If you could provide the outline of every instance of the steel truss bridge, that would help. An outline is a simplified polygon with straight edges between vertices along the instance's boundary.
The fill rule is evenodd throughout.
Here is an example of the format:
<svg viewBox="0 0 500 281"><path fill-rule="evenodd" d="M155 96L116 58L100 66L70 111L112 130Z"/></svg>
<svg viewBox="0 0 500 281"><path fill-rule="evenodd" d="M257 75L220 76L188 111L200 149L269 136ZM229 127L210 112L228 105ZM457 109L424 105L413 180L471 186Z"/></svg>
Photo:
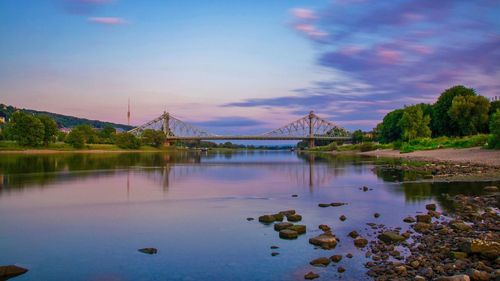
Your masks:
<svg viewBox="0 0 500 281"><path fill-rule="evenodd" d="M173 141L208 140L304 140L309 141L309 147L314 147L314 140L346 141L351 139L351 133L344 128L332 122L319 118L312 110L308 115L277 129L258 135L219 135L210 133L180 120L169 113L165 112L159 117L129 131L129 132L139 137L145 129L161 130L165 133L167 142Z"/></svg>

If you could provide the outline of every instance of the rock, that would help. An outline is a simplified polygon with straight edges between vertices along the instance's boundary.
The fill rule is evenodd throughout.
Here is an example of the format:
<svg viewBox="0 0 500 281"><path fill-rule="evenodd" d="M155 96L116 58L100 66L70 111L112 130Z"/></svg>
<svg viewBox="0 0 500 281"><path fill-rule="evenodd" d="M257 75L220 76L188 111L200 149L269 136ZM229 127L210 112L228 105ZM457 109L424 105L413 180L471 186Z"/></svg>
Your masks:
<svg viewBox="0 0 500 281"><path fill-rule="evenodd" d="M416 221L419 222L427 223L431 223L431 221L432 217L430 215L424 214L420 214L422 215L416 215Z"/></svg>
<svg viewBox="0 0 500 281"><path fill-rule="evenodd" d="M279 237L283 239L296 239L298 236L298 232L293 230L288 229L284 229L279 232Z"/></svg>
<svg viewBox="0 0 500 281"><path fill-rule="evenodd" d="M291 222L297 222L302 220L302 216L298 214L293 214L291 215L287 215L287 220Z"/></svg>
<svg viewBox="0 0 500 281"><path fill-rule="evenodd" d="M450 256L455 259L466 259L468 255L466 254L468 253L457 251L452 251L451 253L450 251Z"/></svg>
<svg viewBox="0 0 500 281"><path fill-rule="evenodd" d="M351 253L349 253L347 254L346 255L347 258L352 258L353 256L353 254Z"/></svg>
<svg viewBox="0 0 500 281"><path fill-rule="evenodd" d="M143 248L138 250L139 252L152 255L153 254L157 254L157 252L158 252L156 248Z"/></svg>
<svg viewBox="0 0 500 281"><path fill-rule="evenodd" d="M318 206L323 208L328 207L332 206L331 205L327 203L319 203Z"/></svg>
<svg viewBox="0 0 500 281"><path fill-rule="evenodd" d="M330 257L331 260L336 263L340 262L342 259L342 255L334 255Z"/></svg>
<svg viewBox="0 0 500 281"><path fill-rule="evenodd" d="M269 224L274 222L275 221L275 217L272 215L263 215L258 218L259 222Z"/></svg>
<svg viewBox="0 0 500 281"><path fill-rule="evenodd" d="M292 197L298 197L298 195L297 194L293 194Z"/></svg>
<svg viewBox="0 0 500 281"><path fill-rule="evenodd" d="M452 229L463 231L471 231L472 229L472 227L462 222L458 221L451 221L449 224Z"/></svg>
<svg viewBox="0 0 500 281"><path fill-rule="evenodd" d="M273 252L272 251L271 256L276 256L280 254L277 252Z"/></svg>
<svg viewBox="0 0 500 281"><path fill-rule="evenodd" d="M317 236L309 239L309 243L314 245L319 246L324 249L333 249L337 244L337 240L334 235L333 235L329 233L324 233L322 234Z"/></svg>
<svg viewBox="0 0 500 281"><path fill-rule="evenodd" d="M470 254L480 254L486 257L491 258L497 258L500 254L500 243L495 241L490 241L478 239L473 239L463 243L461 246L462 251L467 253Z"/></svg>
<svg viewBox="0 0 500 281"><path fill-rule="evenodd" d="M436 204L428 204L425 206L427 210L434 211L436 211Z"/></svg>
<svg viewBox="0 0 500 281"><path fill-rule="evenodd" d="M363 186L362 189L365 193L367 191L370 189L366 186Z"/></svg>
<svg viewBox="0 0 500 281"><path fill-rule="evenodd" d="M475 269L470 269L467 271L467 275L473 280L476 281L486 281L490 280L490 277L488 273L484 271L480 271Z"/></svg>
<svg viewBox="0 0 500 281"><path fill-rule="evenodd" d="M347 235L350 236L351 238L355 238L359 236L358 232L354 230L352 231Z"/></svg>
<svg viewBox="0 0 500 281"><path fill-rule="evenodd" d="M339 266L337 270L340 274L341 273L345 272L345 268L341 266Z"/></svg>
<svg viewBox="0 0 500 281"><path fill-rule="evenodd" d="M330 204L332 207L336 207L340 206L347 205L347 203L335 202L334 202Z"/></svg>
<svg viewBox="0 0 500 281"><path fill-rule="evenodd" d="M488 192L498 192L498 187L496 186L487 186L483 188L483 191Z"/></svg>
<svg viewBox="0 0 500 281"><path fill-rule="evenodd" d="M250 217L245 220L249 221L253 221L255 219L251 217Z"/></svg>
<svg viewBox="0 0 500 281"><path fill-rule="evenodd" d="M8 265L6 266L0 266L0 280L5 280L24 274L29 270L15 265Z"/></svg>
<svg viewBox="0 0 500 281"><path fill-rule="evenodd" d="M376 218L380 217L380 214L378 213L374 213L374 217Z"/></svg>
<svg viewBox="0 0 500 281"><path fill-rule="evenodd" d="M296 214L296 211L294 210L287 210L283 211L280 211L279 214L281 214L285 216L287 216L291 215Z"/></svg>
<svg viewBox="0 0 500 281"><path fill-rule="evenodd" d="M325 267L329 265L331 261L327 258L325 257L321 257L316 259L315 259L310 262L310 264L314 266L318 266Z"/></svg>
<svg viewBox="0 0 500 281"><path fill-rule="evenodd" d="M470 280L469 276L465 275L455 275L453 276L439 277L434 280L436 281L470 281Z"/></svg>
<svg viewBox="0 0 500 281"><path fill-rule="evenodd" d="M274 216L275 221L283 221L284 217L284 215L279 213L277 214L273 214L273 218Z"/></svg>
<svg viewBox="0 0 500 281"><path fill-rule="evenodd" d="M431 225L427 223L419 222L414 225L413 226L414 230L420 233L424 232L430 229Z"/></svg>
<svg viewBox="0 0 500 281"><path fill-rule="evenodd" d="M395 232L387 231L388 232L384 232L378 236L379 239L387 244L388 244L405 241L406 239L405 237Z"/></svg>
<svg viewBox="0 0 500 281"><path fill-rule="evenodd" d="M342 215L338 218L342 221L344 221L348 218L344 215Z"/></svg>
<svg viewBox="0 0 500 281"><path fill-rule="evenodd" d="M277 249L280 247L278 246L273 245L269 247L271 248L269 249Z"/></svg>
<svg viewBox="0 0 500 281"><path fill-rule="evenodd" d="M331 229L328 225L322 224L320 226L319 224L319 229L326 232L327 231L331 231Z"/></svg>
<svg viewBox="0 0 500 281"><path fill-rule="evenodd" d="M416 221L415 218L414 218L410 216L407 217L402 220L407 223L414 223Z"/></svg>
<svg viewBox="0 0 500 281"><path fill-rule="evenodd" d="M288 229L293 230L297 232L300 236L300 234L305 234L306 232L306 226L304 225L294 225L287 228Z"/></svg>
<svg viewBox="0 0 500 281"><path fill-rule="evenodd" d="M274 226L274 230L278 231L289 228L289 227L293 226L293 224L289 222L282 222L278 223L275 223Z"/></svg>
<svg viewBox="0 0 500 281"><path fill-rule="evenodd" d="M427 280L423 277L419 275L416 275L414 279L414 281L425 281Z"/></svg>
<svg viewBox="0 0 500 281"><path fill-rule="evenodd" d="M395 273L402 276L406 276L407 274L407 270L405 266L403 265L398 266L394 267L394 269Z"/></svg>
<svg viewBox="0 0 500 281"><path fill-rule="evenodd" d="M308 273L303 277L308 280L312 280L320 277L319 276L319 275L313 272L310 272Z"/></svg>
<svg viewBox="0 0 500 281"><path fill-rule="evenodd" d="M355 239L354 240L354 245L357 247L361 248L365 247L368 243L368 240L359 236Z"/></svg>

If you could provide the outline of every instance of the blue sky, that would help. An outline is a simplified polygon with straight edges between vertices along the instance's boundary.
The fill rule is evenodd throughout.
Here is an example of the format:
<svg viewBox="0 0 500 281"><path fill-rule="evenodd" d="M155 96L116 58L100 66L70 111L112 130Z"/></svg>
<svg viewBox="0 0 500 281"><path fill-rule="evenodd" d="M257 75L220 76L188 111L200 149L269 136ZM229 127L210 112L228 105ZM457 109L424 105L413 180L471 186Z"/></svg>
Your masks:
<svg viewBox="0 0 500 281"><path fill-rule="evenodd" d="M139 124L155 117L166 109L179 118L196 124L216 133L259 133L299 118L311 110L350 129L370 129L391 109L420 102L432 102L443 90L456 84L462 84L477 89L480 94L490 97L500 94L500 11L498 1L422 0L371 1L367 0L267 1L151 1L116 0L4 0L0 2L0 35L3 42L0 46L0 102L18 106L125 123L127 100L132 99L132 124Z"/></svg>

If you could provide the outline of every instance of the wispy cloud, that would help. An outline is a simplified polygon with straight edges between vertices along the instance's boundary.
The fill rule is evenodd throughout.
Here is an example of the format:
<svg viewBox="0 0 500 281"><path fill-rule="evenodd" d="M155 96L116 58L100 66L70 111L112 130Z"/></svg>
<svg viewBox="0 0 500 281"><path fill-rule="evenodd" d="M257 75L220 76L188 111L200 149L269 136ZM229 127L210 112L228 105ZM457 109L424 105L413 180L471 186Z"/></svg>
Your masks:
<svg viewBox="0 0 500 281"><path fill-rule="evenodd" d="M96 11L99 7L113 2L113 0L61 0L62 2L63 7L66 12L74 14L90 14Z"/></svg>
<svg viewBox="0 0 500 281"><path fill-rule="evenodd" d="M88 21L92 23L107 25L119 25L124 24L127 22L123 19L118 17L92 17L88 18Z"/></svg>

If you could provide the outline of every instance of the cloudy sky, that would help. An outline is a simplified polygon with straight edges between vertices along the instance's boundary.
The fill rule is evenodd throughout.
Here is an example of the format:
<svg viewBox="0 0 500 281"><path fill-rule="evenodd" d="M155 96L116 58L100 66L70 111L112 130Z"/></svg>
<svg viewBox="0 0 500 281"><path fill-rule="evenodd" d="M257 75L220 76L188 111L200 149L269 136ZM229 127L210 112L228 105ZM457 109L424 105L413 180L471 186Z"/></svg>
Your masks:
<svg viewBox="0 0 500 281"><path fill-rule="evenodd" d="M266 131L299 118L311 110L324 117L350 129L372 129L389 110L406 105L433 101L441 91L458 83L475 88L479 94L489 97L500 96L500 2L496 0L399 0L389 1L367 0L213 0L209 1L97 0L1 0L0 8L0 103L126 124L127 99L132 103L132 123L138 125L159 115L166 109L180 119L188 121L215 133L256 133Z"/></svg>

